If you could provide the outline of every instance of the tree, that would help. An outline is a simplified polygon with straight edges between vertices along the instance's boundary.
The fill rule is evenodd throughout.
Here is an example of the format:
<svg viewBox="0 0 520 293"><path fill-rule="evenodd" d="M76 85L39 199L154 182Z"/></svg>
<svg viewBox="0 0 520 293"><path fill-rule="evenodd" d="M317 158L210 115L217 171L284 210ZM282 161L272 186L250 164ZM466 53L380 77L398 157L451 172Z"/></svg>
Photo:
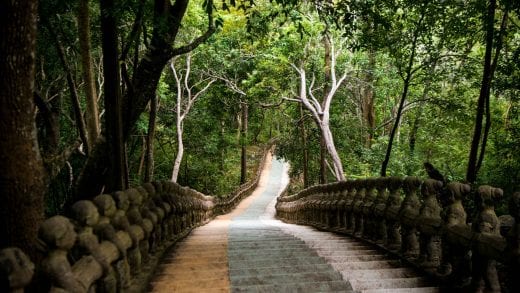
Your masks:
<svg viewBox="0 0 520 293"><path fill-rule="evenodd" d="M86 101L86 121L88 140L88 149L92 148L99 134L100 130L99 116L97 102L97 97L94 73L93 68L91 53L90 28L89 0L80 0L78 11L78 36L79 38L83 80L85 84L84 88Z"/></svg>
<svg viewBox="0 0 520 293"><path fill-rule="evenodd" d="M19 247L34 257L37 232L40 224L43 220L43 198L45 190L44 171L36 136L36 128L34 120L35 108L33 101L35 62L37 11L38 1L3 1L0 5L0 129L2 136L0 143L0 161L2 172L0 172L0 196L2 203L0 208L1 234L0 247L13 246Z"/></svg>
<svg viewBox="0 0 520 293"><path fill-rule="evenodd" d="M331 83L330 88L322 104L313 96L314 84L314 77L307 89L306 72L302 65L298 68L294 63L290 65L297 71L300 76L300 91L299 95L295 101L302 103L305 108L311 113L314 120L319 128L327 150L332 159L333 165L333 173L338 181L345 180L345 176L343 170L343 166L340 158L335 146L333 136L330 130L330 108L332 99L347 76L346 71L338 80L336 76L336 59L339 53L335 52L333 43L331 40L331 62L330 69Z"/></svg>
<svg viewBox="0 0 520 293"><path fill-rule="evenodd" d="M124 95L123 112L123 141L126 141L134 129L136 123L149 102L150 98L155 95L160 77L164 68L172 57L190 52L210 37L215 31L213 16L213 0L206 1L206 10L208 17L208 25L206 31L190 43L177 47L173 47L182 24L182 20L187 10L190 0L179 0L173 1L159 0L154 2L153 27L150 45L140 59L132 76L131 90L127 90ZM108 160L107 145L106 140L98 140L90 154L85 165L82 170L75 187L76 199L89 198L99 193L105 181L104 175L106 168L104 163Z"/></svg>
<svg viewBox="0 0 520 293"><path fill-rule="evenodd" d="M127 173L126 166L125 143L123 131L123 102L120 83L120 74L118 46L118 39L117 26L115 12L116 6L114 0L101 0L101 22L104 72L105 80L104 86L105 117L105 130L107 138L109 154L109 162L107 187L107 191L124 190L128 185Z"/></svg>
<svg viewBox="0 0 520 293"><path fill-rule="evenodd" d="M184 76L178 73L175 67L175 62L177 58L173 59L170 66L176 82L177 90L177 97L175 110L176 116L177 146L177 154L174 162L171 181L176 183L184 153L184 144L183 140L184 122L185 119L189 113L197 99L208 90L212 83L216 82L216 79L204 79L194 85L190 85L191 63L191 54L188 54L186 58L186 64ZM203 83L207 83L199 91L194 94L192 92L194 87Z"/></svg>

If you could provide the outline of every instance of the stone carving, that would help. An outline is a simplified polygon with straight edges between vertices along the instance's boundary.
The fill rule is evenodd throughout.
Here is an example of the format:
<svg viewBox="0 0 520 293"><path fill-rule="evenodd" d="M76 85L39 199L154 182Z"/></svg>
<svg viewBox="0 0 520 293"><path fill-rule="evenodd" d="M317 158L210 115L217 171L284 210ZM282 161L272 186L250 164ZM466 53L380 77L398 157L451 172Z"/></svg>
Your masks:
<svg viewBox="0 0 520 293"><path fill-rule="evenodd" d="M375 237L376 243L381 244L385 244L387 241L387 228L385 216L386 205L388 198L388 194L386 191L390 178L381 178L376 181L376 185L377 195L374 204L374 221Z"/></svg>
<svg viewBox="0 0 520 293"><path fill-rule="evenodd" d="M116 264L116 269L118 277L118 284L119 288L127 288L130 284L130 268L128 262L127 252L132 245L132 240L126 231L115 228L112 222L112 218L116 217L118 211L114 199L109 194L103 194L95 197L93 201L97 207L100 214L100 218L98 226L94 230L97 235L103 240L108 240L115 244L120 253L121 257Z"/></svg>
<svg viewBox="0 0 520 293"><path fill-rule="evenodd" d="M359 183L353 203L352 213L354 214L354 229L353 233L357 236L363 235L364 225L364 220L362 212L362 208L366 192L365 184L366 186L366 180L359 180Z"/></svg>
<svg viewBox="0 0 520 293"><path fill-rule="evenodd" d="M72 250L73 259L79 259L83 256L88 255L92 255L97 262L103 267L103 278L98 290L104 292L117 292L117 276L111 264L119 258L119 252L116 246L111 241L105 241L99 242L98 238L94 233L94 227L98 225L99 219L99 214L97 208L91 201L82 200L75 203L71 208L73 217L77 224L77 241Z"/></svg>
<svg viewBox="0 0 520 293"><path fill-rule="evenodd" d="M401 178L397 177L390 177L387 183L387 187L389 191L386 207L385 213L386 217L387 235L387 247L392 250L398 250L401 246L401 237L399 219L399 211L401 206L402 200L400 190L403 182Z"/></svg>
<svg viewBox="0 0 520 293"><path fill-rule="evenodd" d="M498 278L496 267L496 260L490 258L485 255L483 250L487 247L494 247L493 237L501 239L499 222L494 210L495 200L502 197L503 193L501 189L488 186L481 186L478 188L477 203L478 215L472 226L473 231L479 233L483 236L489 237L481 237L478 241L478 252L474 251L472 255L472 286L475 292L501 292L500 285Z"/></svg>
<svg viewBox="0 0 520 293"><path fill-rule="evenodd" d="M26 286L31 282L34 272L35 267L27 255L20 249L15 247L0 249L0 292L19 293L23 293Z"/></svg>
<svg viewBox="0 0 520 293"><path fill-rule="evenodd" d="M466 286L469 282L471 269L469 252L472 238L472 231L466 223L467 215L462 204L462 199L469 193L471 189L469 185L456 182L447 183L447 192L443 194L442 202L444 206L441 216L443 220L444 237L442 243L442 254L441 265L437 271L440 276L448 276L452 280L458 280L458 286Z"/></svg>
<svg viewBox="0 0 520 293"><path fill-rule="evenodd" d="M375 191L376 187L376 179L372 178L366 179L366 186L367 186L361 212L363 216L364 222L363 237L369 239L375 239L375 230L376 224L374 220L373 214L373 210L376 198L377 195Z"/></svg>
<svg viewBox="0 0 520 293"><path fill-rule="evenodd" d="M62 216L55 216L46 220L40 227L38 236L47 249L47 254L45 258L42 262L42 270L45 275L51 282L51 288L50 292L76 292L80 293L89 291L93 283L102 276L103 270L101 265L91 256L85 256L80 259L71 265L68 259L68 254L70 250L75 244L77 235L75 233L73 224L66 218Z"/></svg>
<svg viewBox="0 0 520 293"><path fill-rule="evenodd" d="M432 179L427 179L422 183L421 192L423 199L423 203L421 207L417 221L417 224L421 232L420 235L420 251L419 262L422 267L437 267L440 263L441 251L440 251L442 219L441 218L441 207L438 198L444 182Z"/></svg>
<svg viewBox="0 0 520 293"><path fill-rule="evenodd" d="M510 230L507 235L508 254L506 255L507 259L507 263L509 266L508 282L508 286L511 290L511 292L520 292L520 278L518 278L518 272L520 269L520 192L516 192L510 197L509 204L509 211L510 215L514 218L514 222Z"/></svg>
<svg viewBox="0 0 520 293"><path fill-rule="evenodd" d="M401 250L405 257L410 258L414 258L418 256L419 252L419 244L417 236L416 221L419 214L419 210L421 205L417 193L422 182L418 177L406 177L403 183L403 188L405 192L405 198L404 198L399 212L399 216L401 219L401 235L402 239Z"/></svg>

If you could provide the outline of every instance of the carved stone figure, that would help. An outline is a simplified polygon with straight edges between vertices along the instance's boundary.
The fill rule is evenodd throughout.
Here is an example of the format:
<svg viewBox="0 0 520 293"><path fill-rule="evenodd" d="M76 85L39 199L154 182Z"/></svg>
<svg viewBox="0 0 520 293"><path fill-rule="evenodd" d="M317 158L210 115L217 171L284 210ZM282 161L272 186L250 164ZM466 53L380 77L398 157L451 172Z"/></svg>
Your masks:
<svg viewBox="0 0 520 293"><path fill-rule="evenodd" d="M417 192L422 182L418 177L406 177L403 183L403 188L405 192L405 197L403 200L399 214L401 225L401 235L402 239L401 250L405 257L410 258L414 258L418 256L419 252L419 244L417 236L416 221L419 214L419 210L421 205L418 197Z"/></svg>
<svg viewBox="0 0 520 293"><path fill-rule="evenodd" d="M94 230L95 232L101 239L110 241L116 245L122 257L116 262L116 270L119 278L118 283L121 288L127 288L130 284L130 268L128 262L127 252L132 245L132 240L126 231L115 228L112 222L112 218L116 216L117 210L116 204L111 195L103 194L95 197L93 201L97 207L100 214L100 218L98 226Z"/></svg>
<svg viewBox="0 0 520 293"><path fill-rule="evenodd" d="M389 192L385 211L387 231L387 247L391 250L398 250L401 246L401 237L399 219L399 211L401 207L402 200L401 193L402 182L402 178L398 177L389 177L387 185Z"/></svg>
<svg viewBox="0 0 520 293"><path fill-rule="evenodd" d="M366 192L366 180L358 180L358 186L357 186L355 198L353 202L353 206L352 211L354 215L354 229L353 233L357 236L361 236L363 234L364 226L364 220L363 216L362 211L363 204Z"/></svg>
<svg viewBox="0 0 520 293"><path fill-rule="evenodd" d="M105 241L99 242L98 237L94 234L93 229L99 223L99 214L97 208L91 201L81 200L72 205L72 215L77 223L77 240L76 244L72 250L72 254L76 260L85 255L92 255L103 268L103 278L98 286L98 290L104 292L117 292L117 276L111 264L120 257L117 247L111 241Z"/></svg>
<svg viewBox="0 0 520 293"><path fill-rule="evenodd" d="M508 270L509 274L508 279L508 286L511 290L511 292L520 292L520 278L518 278L518 272L520 269L520 192L516 192L510 197L509 204L509 211L510 215L514 218L514 222L507 236L507 243L509 255L507 255L509 269Z"/></svg>
<svg viewBox="0 0 520 293"><path fill-rule="evenodd" d="M469 193L471 189L469 185L456 182L452 182L447 185L447 192L443 194L441 202L444 206L441 216L443 221L443 228L444 234L442 240L442 256L441 265L437 271L440 276L447 276L459 286L464 286L469 283L471 270L469 253L471 241L473 235L471 230L466 223L467 215L462 204L462 199Z"/></svg>
<svg viewBox="0 0 520 293"><path fill-rule="evenodd" d="M501 189L485 185L478 188L477 203L478 215L472 226L474 231L488 237L479 239L479 247L493 246L493 243L484 240L488 239L492 241L493 237L501 239L499 222L494 210L495 200L502 197L503 193ZM472 286L475 292L501 292L500 285L496 268L496 260L486 256L479 250L473 252L472 257Z"/></svg>
<svg viewBox="0 0 520 293"><path fill-rule="evenodd" d="M103 275L102 266L91 256L84 256L72 265L69 263L68 256L69 251L74 245L76 241L76 235L73 224L66 218L62 216L55 216L46 220L40 227L38 237L47 248L47 254L41 265L43 272L51 282L51 292L57 292L61 291L82 293L89 291L92 284Z"/></svg>
<svg viewBox="0 0 520 293"><path fill-rule="evenodd" d="M420 253L419 262L422 267L437 267L440 263L441 252L440 249L442 220L441 217L441 208L438 197L444 182L432 179L428 179L423 182L421 189L421 193L423 197L423 203L420 210L417 222L420 230Z"/></svg>
<svg viewBox="0 0 520 293"><path fill-rule="evenodd" d="M374 204L375 239L377 244L385 244L387 241L387 228L385 216L386 205L388 198L388 194L386 191L390 178L380 178L376 180L376 185L377 195Z"/></svg>
<svg viewBox="0 0 520 293"><path fill-rule="evenodd" d="M23 293L25 288L31 281L34 274L34 265L26 254L20 249L15 247L0 249L0 292L19 293Z"/></svg>

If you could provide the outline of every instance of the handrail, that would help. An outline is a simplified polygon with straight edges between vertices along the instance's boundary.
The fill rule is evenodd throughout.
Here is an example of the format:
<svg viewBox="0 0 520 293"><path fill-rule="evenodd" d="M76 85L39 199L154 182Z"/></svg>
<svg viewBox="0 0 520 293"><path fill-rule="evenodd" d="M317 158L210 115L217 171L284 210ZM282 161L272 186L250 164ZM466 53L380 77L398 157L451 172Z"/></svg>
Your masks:
<svg viewBox="0 0 520 293"><path fill-rule="evenodd" d="M122 191L97 196L92 200L83 200L73 203L69 217L55 216L45 220L40 227L38 237L44 257L42 261L35 266L19 248L7 248L0 251L0 279L9 281L0 283L0 292L23 292L24 287L38 286L38 292L73 292L78 293L95 292L144 292L162 256L175 242L184 237L193 229L208 222L217 215L225 213L237 205L242 199L251 194L257 186L267 158L273 144L269 143L264 149L262 158L253 178L224 199L206 195L193 189L168 181L156 181ZM34 271L41 272L41 276L33 278ZM32 279L37 279L38 284L31 284Z"/></svg>
<svg viewBox="0 0 520 293"><path fill-rule="evenodd" d="M520 192L513 194L509 203L510 215L497 217L494 210L495 203L502 197L503 193L501 189L485 185L478 188L473 199L477 212L471 224L467 220L467 213L461 201L472 193L469 185L456 182L449 183L444 186L442 182L431 179L422 180L416 177L384 177L343 181L330 184L312 186L295 194L279 196L276 206L277 217L286 222L314 226L320 229L348 234L366 240L400 256L404 260L435 276L447 286L470 285L472 289L479 292L484 289L500 293L500 284L505 282L512 292L516 292L520 287L520 279L513 275L520 270ZM510 275L505 281L499 279L496 267L497 261L502 264Z"/></svg>

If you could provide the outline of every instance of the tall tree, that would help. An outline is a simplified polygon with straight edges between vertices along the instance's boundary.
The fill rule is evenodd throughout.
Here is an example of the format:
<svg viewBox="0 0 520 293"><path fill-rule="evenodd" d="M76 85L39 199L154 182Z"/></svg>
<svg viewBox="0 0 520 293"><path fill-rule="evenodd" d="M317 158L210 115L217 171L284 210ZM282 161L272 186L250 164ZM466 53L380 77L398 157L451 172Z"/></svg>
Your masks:
<svg viewBox="0 0 520 293"><path fill-rule="evenodd" d="M470 151L466 176L466 180L472 183L476 181L478 172L480 168L484 158L489 131L491 126L490 109L490 99L491 85L500 54L501 47L507 24L508 18L508 9L506 8L503 15L499 35L496 42L495 54L493 58L493 52L495 30L494 28L496 8L497 5L496 0L490 0L488 4L487 11L484 22L486 39L483 72L480 91L477 106L477 111L475 119L475 126ZM484 118L485 118L484 130L482 129Z"/></svg>
<svg viewBox="0 0 520 293"><path fill-rule="evenodd" d="M105 123L109 154L110 152L109 161L107 188L108 191L121 190L125 189L129 185L126 180L125 141L123 135L123 103L121 91L119 62L117 25L115 13L116 7L114 0L100 0L103 58L104 71L105 81L104 85L105 118Z"/></svg>
<svg viewBox="0 0 520 293"><path fill-rule="evenodd" d="M190 52L210 37L215 30L213 18L213 0L206 1L206 11L208 15L208 29L190 43L177 47L173 47L182 24L182 20L187 10L190 0L158 0L154 1L153 28L149 46L139 61L135 71L132 76L132 89L125 92L123 108L124 109L123 130L124 141L126 141L134 129L136 123L149 102L150 98L156 94L157 86L164 68L172 57ZM75 187L76 193L75 199L89 198L101 191L105 178L104 174L106 169L105 163L109 158L107 140L98 140L81 172Z"/></svg>
<svg viewBox="0 0 520 293"><path fill-rule="evenodd" d="M90 25L89 0L80 0L78 12L78 35L79 39L82 69L82 76L85 84L84 87L86 102L86 121L88 140L88 149L92 148L100 132L99 115L98 111L96 87L91 54Z"/></svg>
<svg viewBox="0 0 520 293"><path fill-rule="evenodd" d="M184 121L198 98L208 90L212 83L216 82L216 79L211 79L203 80L194 85L190 85L191 63L191 54L188 54L186 58L186 64L185 71L183 76L176 70L175 65L176 58L173 59L170 66L176 82L177 89L176 102L176 106L175 110L176 114L177 148L177 152L173 167L171 179L172 182L177 182L179 172L184 153L184 143L183 139ZM194 93L192 92L195 86L196 86L203 82L207 83L198 92Z"/></svg>
<svg viewBox="0 0 520 293"><path fill-rule="evenodd" d="M300 92L297 99L288 99L291 100L300 102L311 114L319 129L327 150L332 159L333 165L333 171L335 178L339 181L345 180L345 177L341 160L335 146L333 136L330 127L330 109L332 100L341 85L347 76L346 71L338 80L336 74L336 59L339 53L334 51L334 45L331 39L331 60L330 71L331 81L330 88L322 104L315 98L313 93L314 87L314 78L308 87L307 84L306 72L302 65L298 68L294 63L290 65L297 71L300 76Z"/></svg>
<svg viewBox="0 0 520 293"><path fill-rule="evenodd" d="M36 128L34 120L35 108L33 101L35 61L37 10L38 0L26 1L1 1L0 6L0 131L2 135L0 142L0 197L2 204L0 208L1 234L0 247L17 246L23 249L31 255L35 255L35 242L39 225L43 220L43 198L45 190L44 171L36 136Z"/></svg>

